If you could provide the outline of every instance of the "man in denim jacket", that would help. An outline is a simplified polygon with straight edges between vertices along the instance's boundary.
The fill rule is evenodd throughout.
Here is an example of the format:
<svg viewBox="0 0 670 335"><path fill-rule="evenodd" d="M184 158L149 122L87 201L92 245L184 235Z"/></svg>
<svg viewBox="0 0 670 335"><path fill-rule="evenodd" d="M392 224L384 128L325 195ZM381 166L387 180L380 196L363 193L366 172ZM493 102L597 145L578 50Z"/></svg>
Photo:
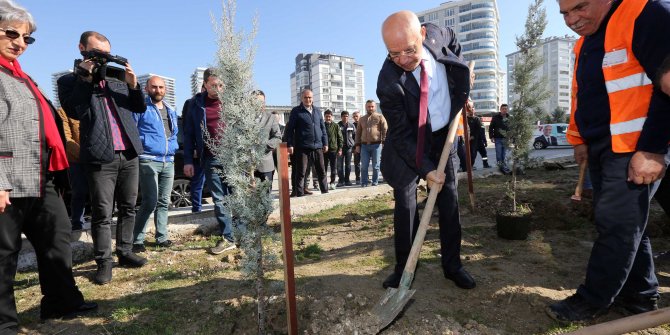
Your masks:
<svg viewBox="0 0 670 335"><path fill-rule="evenodd" d="M144 244L146 227L150 215L154 213L155 232L156 245L167 248L173 244L168 238L167 224L168 220L168 209L174 177L174 155L178 148L177 137L178 130L177 117L175 110L162 101L166 92L164 80L157 76L151 76L147 81L145 89L148 96L146 99L147 109L144 114L133 114L142 143L144 152L139 157L139 179L142 202L135 219L133 246L133 252L146 252Z"/></svg>

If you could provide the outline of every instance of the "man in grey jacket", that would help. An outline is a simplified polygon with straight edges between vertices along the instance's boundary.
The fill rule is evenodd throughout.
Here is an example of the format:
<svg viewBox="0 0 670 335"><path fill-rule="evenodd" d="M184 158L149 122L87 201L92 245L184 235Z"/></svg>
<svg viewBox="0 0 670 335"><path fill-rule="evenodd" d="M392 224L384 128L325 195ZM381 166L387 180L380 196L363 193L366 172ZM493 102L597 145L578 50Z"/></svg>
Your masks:
<svg viewBox="0 0 670 335"><path fill-rule="evenodd" d="M262 108L257 118L259 123L264 129L263 133L267 134L268 138L266 142L266 152L264 157L254 172L254 176L262 181L268 180L272 183L274 172L274 166L273 153L279 144L282 142L281 133L277 119L272 113L265 110L265 95L263 91L257 90L252 93L259 99L262 105ZM271 185L269 191L272 188Z"/></svg>

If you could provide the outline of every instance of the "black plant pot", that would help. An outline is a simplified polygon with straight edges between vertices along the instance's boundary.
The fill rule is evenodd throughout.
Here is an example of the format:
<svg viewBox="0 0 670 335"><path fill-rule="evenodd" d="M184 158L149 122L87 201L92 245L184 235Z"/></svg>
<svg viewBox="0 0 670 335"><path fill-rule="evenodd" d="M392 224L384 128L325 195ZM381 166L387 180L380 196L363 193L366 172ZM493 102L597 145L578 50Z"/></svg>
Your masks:
<svg viewBox="0 0 670 335"><path fill-rule="evenodd" d="M529 234L531 226L531 212L523 214L499 213L496 214L496 223L497 235L502 238L512 240L526 240Z"/></svg>

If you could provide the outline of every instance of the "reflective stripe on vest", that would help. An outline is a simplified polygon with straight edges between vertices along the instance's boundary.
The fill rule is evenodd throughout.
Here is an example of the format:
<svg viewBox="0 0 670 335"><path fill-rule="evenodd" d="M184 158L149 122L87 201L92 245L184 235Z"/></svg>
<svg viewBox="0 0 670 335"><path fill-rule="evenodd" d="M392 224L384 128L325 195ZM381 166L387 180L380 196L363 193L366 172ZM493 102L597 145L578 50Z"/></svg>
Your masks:
<svg viewBox="0 0 670 335"><path fill-rule="evenodd" d="M619 153L632 152L636 150L636 145L647 117L653 89L652 82L647 76L645 71L633 53L632 44L635 22L649 0L622 0L620 4L611 17L606 28L604 46L605 54L603 59L602 68L610 106L610 132L612 139L612 151ZM576 101L573 101L573 109L568 134L568 139L571 144L578 144L583 143L573 117L576 112ZM575 66L574 73L576 77L580 51L585 37L581 37L575 45ZM573 99L576 99L577 86L576 79L573 83Z"/></svg>
<svg viewBox="0 0 670 335"><path fill-rule="evenodd" d="M611 123L610 126L611 135L619 135L627 133L637 132L641 131L645 121L646 121L646 117L642 117L637 119L618 123Z"/></svg>
<svg viewBox="0 0 670 335"><path fill-rule="evenodd" d="M631 88L643 86L652 84L652 82L644 72L642 72L625 77L613 80L606 81L606 86L608 93L612 93L620 91Z"/></svg>

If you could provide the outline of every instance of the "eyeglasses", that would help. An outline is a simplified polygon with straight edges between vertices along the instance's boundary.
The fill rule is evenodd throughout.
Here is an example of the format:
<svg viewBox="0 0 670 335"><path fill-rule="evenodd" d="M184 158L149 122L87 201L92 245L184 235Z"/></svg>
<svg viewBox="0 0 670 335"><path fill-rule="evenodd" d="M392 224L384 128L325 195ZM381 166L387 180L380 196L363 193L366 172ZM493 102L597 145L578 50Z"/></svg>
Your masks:
<svg viewBox="0 0 670 335"><path fill-rule="evenodd" d="M397 60L400 56L412 56L416 54L418 49L416 43L421 39L420 35L414 42L412 47L400 52L390 52L387 54L387 58L393 61Z"/></svg>
<svg viewBox="0 0 670 335"><path fill-rule="evenodd" d="M8 29L0 28L0 31L4 31L6 36L12 40L14 40L20 37L23 37L23 40L25 44L32 44L35 42L35 38L31 36L21 36L21 34L17 31L12 29Z"/></svg>

